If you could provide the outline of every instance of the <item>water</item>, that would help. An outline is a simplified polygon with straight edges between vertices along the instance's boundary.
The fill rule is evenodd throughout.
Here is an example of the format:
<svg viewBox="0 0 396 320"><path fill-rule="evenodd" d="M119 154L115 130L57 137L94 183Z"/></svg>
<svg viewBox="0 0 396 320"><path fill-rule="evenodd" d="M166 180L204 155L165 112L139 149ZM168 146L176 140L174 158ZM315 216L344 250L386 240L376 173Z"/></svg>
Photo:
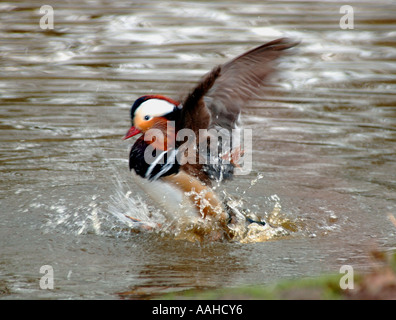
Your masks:
<svg viewBox="0 0 396 320"><path fill-rule="evenodd" d="M0 150L1 174L0 203L1 209L0 232L0 296L5 299L48 298L71 299L107 298L149 298L164 293L188 289L271 283L280 279L317 275L324 272L337 273L341 265L350 264L357 271L366 272L372 265L370 250L394 251L396 230L387 215L396 213L396 63L395 2L347 1L354 9L354 30L341 30L339 24L341 3L336 1L277 1L273 2L205 1L140 1L49 1L55 12L53 30L41 30L39 5L32 0L0 3ZM146 93L161 93L178 99L210 68L260 44L282 36L302 39L296 53L285 58L264 97L251 102L244 110L242 120L254 133L253 169L250 175L237 177L226 185L226 192L242 201L243 207L268 219L277 214L291 223L281 227L290 231L289 235L268 241L251 243L233 242L198 243L179 239L170 232L132 232L122 214L126 211L161 222L161 214L137 185L128 170L129 142L120 140L130 126L129 107L136 98ZM40 268L50 264L54 270L54 290L40 290Z"/></svg>

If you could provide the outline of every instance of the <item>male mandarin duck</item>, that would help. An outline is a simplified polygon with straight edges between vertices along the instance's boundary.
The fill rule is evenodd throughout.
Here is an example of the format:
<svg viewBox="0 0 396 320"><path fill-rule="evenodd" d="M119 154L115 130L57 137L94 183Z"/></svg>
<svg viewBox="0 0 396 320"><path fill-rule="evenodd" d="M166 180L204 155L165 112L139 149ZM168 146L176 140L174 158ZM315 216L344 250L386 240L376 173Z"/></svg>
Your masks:
<svg viewBox="0 0 396 320"><path fill-rule="evenodd" d="M161 95L146 95L137 99L131 107L132 126L124 137L126 139L141 134L132 147L129 158L129 168L141 177L150 181L159 180L171 184L181 191L188 195L199 216L217 221L222 225L226 225L229 217L224 205L212 188L212 181L221 181L231 177L243 152L239 147L234 147L233 141L227 150L215 150L220 147L217 143L215 149L210 144L210 135L219 130L228 132L231 138L231 131L238 128L240 114L244 105L262 91L265 80L274 69L274 60L281 56L283 51L298 44L287 38L282 38L264 44L245 53L224 64L214 67L181 102ZM195 154L191 157L192 149Z"/></svg>

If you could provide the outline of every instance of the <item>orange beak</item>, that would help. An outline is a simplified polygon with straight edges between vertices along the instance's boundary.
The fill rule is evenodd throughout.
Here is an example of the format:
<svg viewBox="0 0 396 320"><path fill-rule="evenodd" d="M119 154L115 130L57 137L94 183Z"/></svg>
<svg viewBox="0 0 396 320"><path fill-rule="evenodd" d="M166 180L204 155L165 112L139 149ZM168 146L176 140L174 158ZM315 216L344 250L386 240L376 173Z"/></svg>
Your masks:
<svg viewBox="0 0 396 320"><path fill-rule="evenodd" d="M125 140L134 136L142 132L135 127L133 125L128 131L124 137L123 136L123 140Z"/></svg>

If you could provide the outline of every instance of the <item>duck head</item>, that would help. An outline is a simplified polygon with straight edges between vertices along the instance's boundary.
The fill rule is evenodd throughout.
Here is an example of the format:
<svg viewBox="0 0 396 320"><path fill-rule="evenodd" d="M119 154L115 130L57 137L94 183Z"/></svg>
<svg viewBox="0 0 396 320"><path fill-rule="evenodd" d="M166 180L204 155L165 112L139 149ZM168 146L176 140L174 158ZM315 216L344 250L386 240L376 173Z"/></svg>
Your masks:
<svg viewBox="0 0 396 320"><path fill-rule="evenodd" d="M131 127L123 138L124 140L132 137L140 133L143 134L153 127L159 122L165 122L171 120L175 120L176 114L179 110L179 103L176 101L161 95L146 95L137 99L131 107L131 117L132 125Z"/></svg>

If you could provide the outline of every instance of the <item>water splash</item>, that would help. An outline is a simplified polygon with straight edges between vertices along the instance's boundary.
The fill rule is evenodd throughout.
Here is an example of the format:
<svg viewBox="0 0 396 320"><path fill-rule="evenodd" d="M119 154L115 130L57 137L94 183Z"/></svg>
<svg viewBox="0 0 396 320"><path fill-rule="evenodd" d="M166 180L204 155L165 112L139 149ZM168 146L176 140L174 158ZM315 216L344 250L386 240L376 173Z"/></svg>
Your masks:
<svg viewBox="0 0 396 320"><path fill-rule="evenodd" d="M233 236L233 240L243 243L263 242L289 236L294 232L298 231L296 223L292 221L290 217L281 211L280 198L276 195L271 196L270 199L276 200L272 210L269 214L265 212L264 213L253 211L248 207L243 199L237 199L227 194L226 206L231 209L232 220L228 227L231 231ZM251 186L257 183L258 179L253 179L251 185Z"/></svg>
<svg viewBox="0 0 396 320"><path fill-rule="evenodd" d="M185 194L183 198L176 194L172 188L166 190L167 184L162 184L158 185L148 182L133 174L132 177L142 190L150 189L151 193L145 192L144 197L132 191L129 184L121 182L120 178L116 177L115 192L112 197L106 213L116 218L118 222L123 224L135 232L153 232L163 236L192 241L200 241L204 238L209 238L214 239L218 238L219 229L216 221L205 219L194 211L192 212L192 208L189 198L190 194ZM161 194L160 200L157 196L156 203L147 197L147 194L156 195ZM136 189L135 182L132 190Z"/></svg>
<svg viewBox="0 0 396 320"><path fill-rule="evenodd" d="M243 197L236 197L218 186L215 188L225 207L230 217L227 227L221 226L218 222L187 211L191 209L188 203L181 204L176 209L174 205L172 212L153 206L149 206L147 200L138 195L134 194L128 189L128 185L117 182L115 196L112 197L112 202L108 212L128 227L136 231L153 232L179 239L194 241L204 241L225 240L243 243L260 242L288 236L299 231L299 224L281 210L280 198L276 195L271 195L268 200L274 208L269 212L259 212L249 205L249 190L253 187L264 177L260 172L250 183L247 189L242 192Z"/></svg>
<svg viewBox="0 0 396 320"><path fill-rule="evenodd" d="M64 228L64 232L73 233L79 236L84 234L93 233L97 235L116 237L126 237L136 233L153 233L164 237L192 241L228 241L244 243L261 242L292 236L302 230L302 225L288 214L282 211L281 200L279 196L273 195L263 198L270 208L268 212L252 205L249 200L249 191L264 177L260 172L242 193L242 197L234 195L219 186L216 187L216 192L221 199L230 218L226 227L214 219L206 218L196 212L191 212L192 207L188 200L188 195L181 199L171 192L171 196L176 199L170 199L164 189L152 193L163 194L163 201L169 206L163 207L153 202L147 197L147 193L136 191L136 186L122 180L119 175L114 174L114 182L113 193L107 200L96 194L91 196L88 203L72 208L65 205L65 201L60 200L58 204L52 204L50 210L54 213L50 220L45 224L45 230ZM139 182L143 190L152 184L141 180Z"/></svg>

